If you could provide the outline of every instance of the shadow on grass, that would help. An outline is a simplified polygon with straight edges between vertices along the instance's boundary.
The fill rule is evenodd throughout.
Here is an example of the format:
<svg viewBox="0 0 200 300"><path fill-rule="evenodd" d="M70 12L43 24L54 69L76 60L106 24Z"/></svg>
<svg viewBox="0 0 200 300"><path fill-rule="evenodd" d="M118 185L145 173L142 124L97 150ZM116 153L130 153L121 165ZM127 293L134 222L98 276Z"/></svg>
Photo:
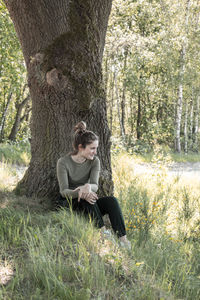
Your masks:
<svg viewBox="0 0 200 300"><path fill-rule="evenodd" d="M14 192L13 191L9 191L3 190L0 189L0 207L1 209L6 208L12 209L21 210L25 212L30 212L39 213L44 213L50 211L52 206L51 205L50 201L46 199L28 198L25 196L16 196Z"/></svg>

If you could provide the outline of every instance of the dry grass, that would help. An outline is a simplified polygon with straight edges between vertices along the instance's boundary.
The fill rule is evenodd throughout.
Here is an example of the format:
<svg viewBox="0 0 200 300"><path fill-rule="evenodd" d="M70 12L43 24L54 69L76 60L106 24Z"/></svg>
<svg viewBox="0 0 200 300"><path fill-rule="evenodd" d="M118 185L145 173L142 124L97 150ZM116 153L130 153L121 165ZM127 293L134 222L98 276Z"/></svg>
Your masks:
<svg viewBox="0 0 200 300"><path fill-rule="evenodd" d="M2 263L0 263L0 285L7 285L14 275L14 271L12 265L11 265L6 262Z"/></svg>

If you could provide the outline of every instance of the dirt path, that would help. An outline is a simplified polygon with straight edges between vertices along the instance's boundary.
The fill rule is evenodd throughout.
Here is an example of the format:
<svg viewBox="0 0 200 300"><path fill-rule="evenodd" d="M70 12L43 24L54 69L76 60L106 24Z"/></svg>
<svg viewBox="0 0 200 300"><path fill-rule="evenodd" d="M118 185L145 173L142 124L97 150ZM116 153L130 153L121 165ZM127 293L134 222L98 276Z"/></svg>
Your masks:
<svg viewBox="0 0 200 300"><path fill-rule="evenodd" d="M187 177L194 177L192 176L199 177L200 179L200 162L190 163L192 162L187 162L185 163L174 163L168 166L167 167L166 169L168 174L171 175ZM158 167L151 163L139 163L141 164L136 163L135 165L134 163L134 171L136 174L149 173L153 173L158 171Z"/></svg>
<svg viewBox="0 0 200 300"><path fill-rule="evenodd" d="M200 162L190 163L192 162L188 162L184 163L174 163L168 166L167 167L167 173L170 175L180 176L187 177L191 177L195 176L200 178ZM133 162L133 165L134 173L138 174L147 173L153 173L158 171L158 167L151 163L137 163ZM22 178L27 167L19 166L15 165L17 175L18 179Z"/></svg>

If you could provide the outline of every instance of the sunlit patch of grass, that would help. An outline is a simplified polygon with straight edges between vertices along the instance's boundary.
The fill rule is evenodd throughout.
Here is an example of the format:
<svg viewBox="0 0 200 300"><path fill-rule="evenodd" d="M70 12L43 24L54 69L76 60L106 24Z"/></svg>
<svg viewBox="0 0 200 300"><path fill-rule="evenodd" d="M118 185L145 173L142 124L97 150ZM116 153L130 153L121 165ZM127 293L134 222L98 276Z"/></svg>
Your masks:
<svg viewBox="0 0 200 300"><path fill-rule="evenodd" d="M22 152L21 157L22 160L24 165L28 166L28 165L30 161L30 154L26 152Z"/></svg>
<svg viewBox="0 0 200 300"><path fill-rule="evenodd" d="M8 283L12 278L14 274L13 266L7 261L3 261L5 262L0 262L0 285L4 285L8 284Z"/></svg>
<svg viewBox="0 0 200 300"><path fill-rule="evenodd" d="M17 178L16 177L16 170L9 165L8 164L7 162L3 161L4 162L0 162L0 189L3 190L12 190L16 183Z"/></svg>
<svg viewBox="0 0 200 300"><path fill-rule="evenodd" d="M163 214L163 208L167 216L178 211L185 210L184 216L190 216L190 219L194 220L194 215L199 216L199 203L200 187L199 180L194 177L188 181L187 177L168 175L166 166L162 162L156 163L156 168L149 172L144 172L138 176L137 172L135 172L135 159L127 155L122 155L116 159L113 164L113 176L116 188L115 191L116 195L121 198L123 194L122 204L127 208L127 201L132 207L133 211L136 211L139 206L144 214L147 208L143 205L145 200L150 209L157 210L159 207ZM194 213L191 218L191 210L193 206Z"/></svg>
<svg viewBox="0 0 200 300"><path fill-rule="evenodd" d="M198 279L199 269L196 265L195 260L200 264L200 258L197 256L195 243L200 241L200 235L197 228L200 228L200 187L199 180L191 175L189 177L168 174L167 167L170 158L166 157L162 158L162 154L158 151L157 156L153 158L155 167L151 171L140 173L139 176L135 170L135 158L128 155L121 154L113 163L113 175L116 189L115 192L121 203L127 226L127 233L130 238L136 240L135 249L136 253L141 261L146 261L148 270L163 277L162 286L170 292L178 297L182 296L193 300L200 292L197 285ZM141 246L146 248L148 258L144 259L144 255L146 250L142 250ZM166 260L160 260L160 255L164 255ZM157 252L152 243L158 244ZM180 285L182 290L184 292L180 292ZM187 268L183 267L186 263ZM160 252L162 248L162 254Z"/></svg>

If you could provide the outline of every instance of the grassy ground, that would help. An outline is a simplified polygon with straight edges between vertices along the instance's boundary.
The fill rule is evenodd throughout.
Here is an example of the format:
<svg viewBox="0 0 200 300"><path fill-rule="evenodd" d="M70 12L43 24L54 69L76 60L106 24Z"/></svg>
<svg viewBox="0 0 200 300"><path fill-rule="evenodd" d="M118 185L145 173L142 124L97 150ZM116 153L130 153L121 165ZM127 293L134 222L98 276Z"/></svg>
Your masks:
<svg viewBox="0 0 200 300"><path fill-rule="evenodd" d="M55 212L50 211L43 203L38 203L37 199L28 199L24 197L17 197L11 192L18 179L15 169L5 161L0 163L0 283L0 299L103 299L200 299L200 293L200 190L200 183L193 177L190 182L186 182L180 177L169 177L163 164L159 164L160 158L153 157L158 166L157 170L154 174L145 173L139 176L134 171L134 161L132 155L118 153L112 155L113 177L115 184L115 194L118 198L122 207L126 223L128 236L133 246L131 251L126 251L120 248L117 241L101 240L99 231L90 223L70 211L62 210Z"/></svg>
<svg viewBox="0 0 200 300"><path fill-rule="evenodd" d="M21 165L28 165L30 158L30 146L29 142L20 142L16 143L8 142L6 143L0 143L0 161L3 162Z"/></svg>

